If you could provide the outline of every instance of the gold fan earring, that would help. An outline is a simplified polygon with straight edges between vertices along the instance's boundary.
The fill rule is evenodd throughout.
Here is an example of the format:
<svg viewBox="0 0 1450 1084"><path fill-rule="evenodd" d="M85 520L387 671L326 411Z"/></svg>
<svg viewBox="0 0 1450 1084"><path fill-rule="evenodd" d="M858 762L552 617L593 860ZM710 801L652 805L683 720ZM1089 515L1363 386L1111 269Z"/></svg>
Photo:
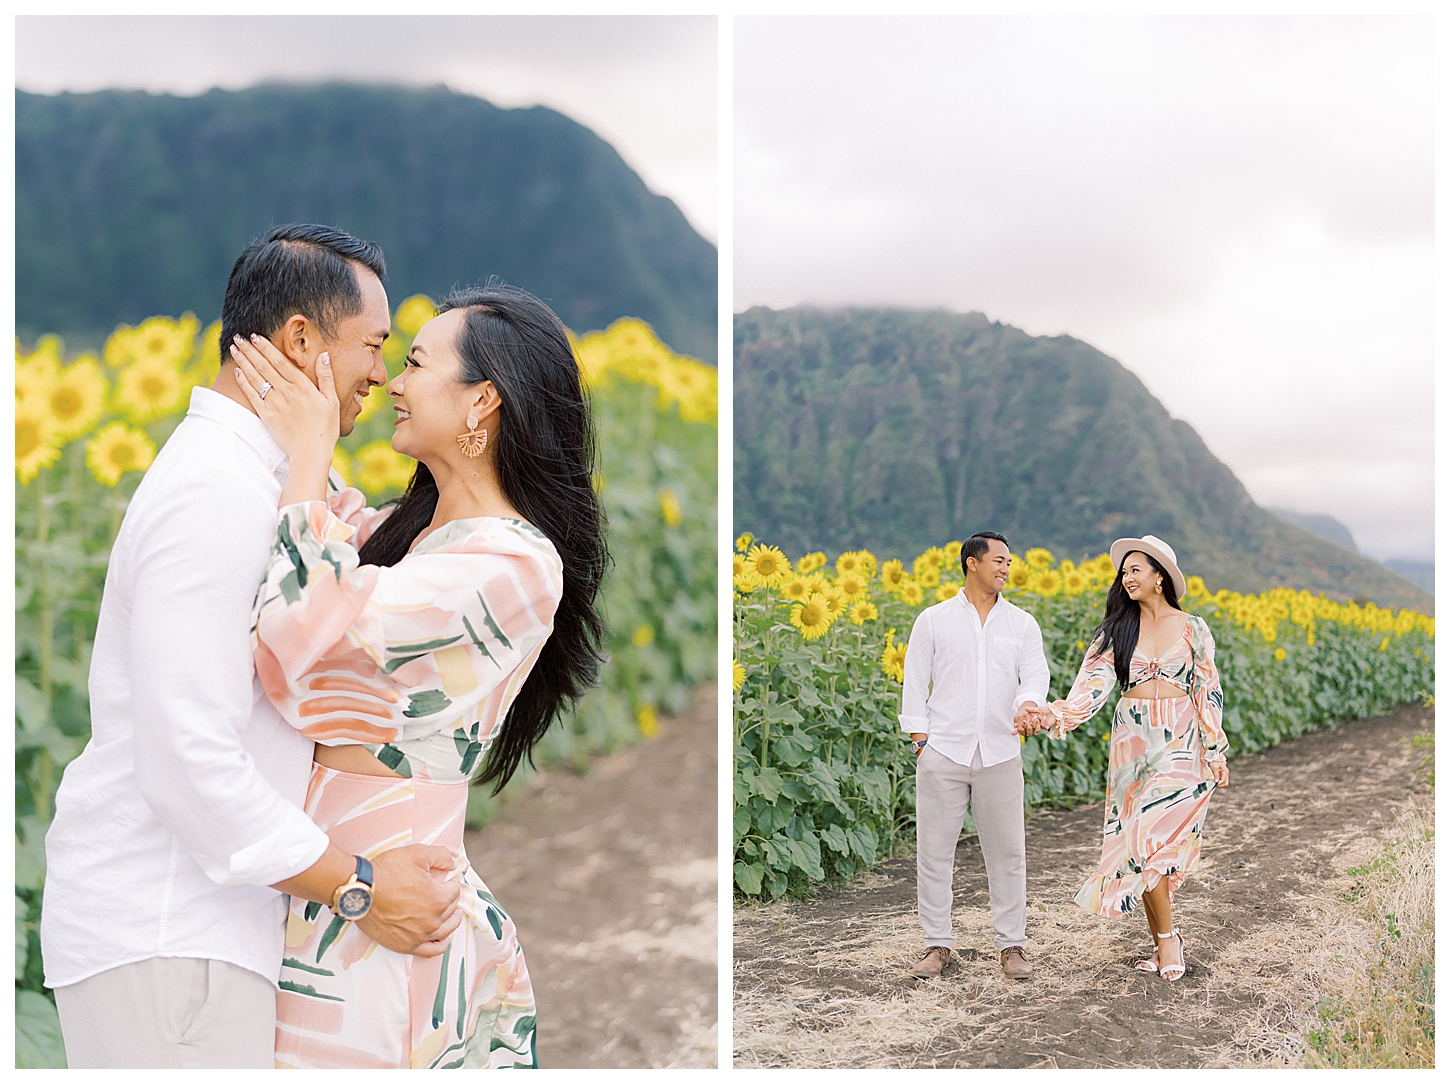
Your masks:
<svg viewBox="0 0 1450 1084"><path fill-rule="evenodd" d="M470 412L467 418L469 429L468 433L459 434L456 439L463 454L471 459L482 455L487 446L488 432L486 428L481 430L477 429L478 421L476 414Z"/></svg>

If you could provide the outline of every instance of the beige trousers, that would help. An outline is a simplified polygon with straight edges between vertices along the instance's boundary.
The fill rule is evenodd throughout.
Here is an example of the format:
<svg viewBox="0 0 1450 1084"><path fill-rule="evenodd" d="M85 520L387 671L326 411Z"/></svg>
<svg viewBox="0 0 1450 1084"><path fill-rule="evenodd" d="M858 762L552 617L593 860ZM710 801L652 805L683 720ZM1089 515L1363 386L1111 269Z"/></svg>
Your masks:
<svg viewBox="0 0 1450 1084"><path fill-rule="evenodd" d="M952 930L953 879L955 852L968 808L972 811L986 867L996 950L1025 944L1026 896L1026 871L1023 773L1021 758L983 768L979 748L970 767L961 765L926 745L916 763L918 912L926 946L955 946Z"/></svg>
<svg viewBox="0 0 1450 1084"><path fill-rule="evenodd" d="M276 987L257 973L224 961L188 958L152 958L114 968L54 991L69 1068L187 1069L274 1068Z"/></svg>

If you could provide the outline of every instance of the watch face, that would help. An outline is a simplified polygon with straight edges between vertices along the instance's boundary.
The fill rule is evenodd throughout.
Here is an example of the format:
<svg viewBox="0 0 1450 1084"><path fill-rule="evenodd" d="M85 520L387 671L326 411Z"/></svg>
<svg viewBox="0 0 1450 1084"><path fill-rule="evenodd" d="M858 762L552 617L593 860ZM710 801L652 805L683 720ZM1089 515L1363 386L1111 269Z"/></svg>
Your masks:
<svg viewBox="0 0 1450 1084"><path fill-rule="evenodd" d="M344 919L355 920L365 915L370 909L372 901L371 893L366 887L354 886L341 894L338 901L338 912Z"/></svg>

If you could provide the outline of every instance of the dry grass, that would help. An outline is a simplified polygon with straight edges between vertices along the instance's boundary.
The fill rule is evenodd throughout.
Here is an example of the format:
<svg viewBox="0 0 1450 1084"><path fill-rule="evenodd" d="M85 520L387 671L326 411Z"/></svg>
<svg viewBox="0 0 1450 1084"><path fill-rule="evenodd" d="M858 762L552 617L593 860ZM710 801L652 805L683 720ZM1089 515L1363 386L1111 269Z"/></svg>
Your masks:
<svg viewBox="0 0 1450 1084"><path fill-rule="evenodd" d="M1227 1067L1405 1068L1434 1066L1434 835L1432 798L1424 797L1410 804L1385 836L1360 840L1336 861L1342 874L1315 896L1298 899L1292 918L1263 928L1222 950L1214 966L1214 982L1250 994L1255 1010L1239 1014L1232 1043L1210 1055L1206 1064Z"/></svg>
<svg viewBox="0 0 1450 1084"><path fill-rule="evenodd" d="M1433 1066L1433 808L1428 797L1409 804L1389 830L1321 839L1319 846L1334 854L1338 877L1284 900L1283 917L1220 949L1202 986L1179 991L1152 1011L1163 1029L1193 1047L1195 1064L1220 1067ZM735 995L735 1066L841 1068L924 1063L969 1064L999 1042L1056 1034L1062 1011L1099 1013L1114 999L1143 996L1143 978L1126 965L1150 948L1140 922L1102 921L1074 906L1059 886L1031 903L1028 951L1038 968L1031 984L1005 981L991 951L958 954L950 981L919 983L902 974L920 950L920 929L913 911L864 912L837 926L801 921L787 902L751 909L757 933L792 931L790 939L755 938L785 947L801 980L783 988L737 984ZM958 946L991 945L990 917L984 907L963 906L953 912ZM1190 931L1211 922L1212 898L1201 889L1184 895L1180 924ZM1205 1048L1193 1038L1222 1033L1227 1022L1231 1039ZM961 1037L962 1049L944 1051L939 1040L948 1033Z"/></svg>

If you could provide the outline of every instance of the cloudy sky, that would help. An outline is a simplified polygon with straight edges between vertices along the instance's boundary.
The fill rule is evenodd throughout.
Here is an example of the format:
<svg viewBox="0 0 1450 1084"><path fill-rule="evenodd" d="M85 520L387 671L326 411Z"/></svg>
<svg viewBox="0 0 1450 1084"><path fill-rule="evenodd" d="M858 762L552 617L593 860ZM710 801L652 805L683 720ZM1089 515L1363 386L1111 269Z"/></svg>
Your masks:
<svg viewBox="0 0 1450 1084"><path fill-rule="evenodd" d="M713 242L717 225L716 19L712 16L449 16L444 17L320 16L23 16L16 18L16 84L36 93L122 88L195 95L213 87L235 89L266 80L309 81L330 79L449 86L505 106L546 105L565 113L610 142L653 190L674 199L697 229Z"/></svg>
<svg viewBox="0 0 1450 1084"><path fill-rule="evenodd" d="M1191 423L1262 504L1333 515L1350 528L1361 550L1377 558L1431 559L1433 548L1433 38L1430 17L1184 16L1052 17L746 18L735 21L735 307L865 303L975 310L1038 335L1073 334L1125 363L1174 414Z"/></svg>

